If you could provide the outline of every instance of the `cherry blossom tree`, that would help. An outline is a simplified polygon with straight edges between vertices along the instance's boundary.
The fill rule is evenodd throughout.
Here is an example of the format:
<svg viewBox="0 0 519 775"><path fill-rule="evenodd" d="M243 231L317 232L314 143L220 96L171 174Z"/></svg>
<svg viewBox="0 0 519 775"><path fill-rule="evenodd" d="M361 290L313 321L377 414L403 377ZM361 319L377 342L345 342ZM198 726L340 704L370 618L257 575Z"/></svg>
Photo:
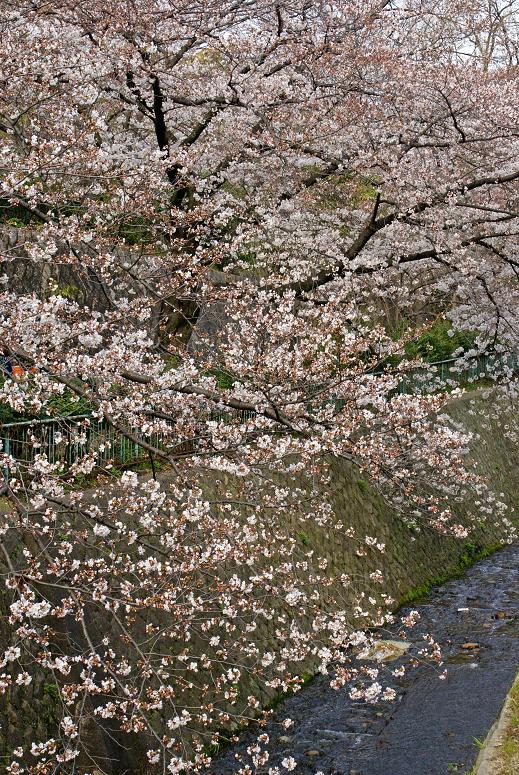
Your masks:
<svg viewBox="0 0 519 775"><path fill-rule="evenodd" d="M474 331L474 348L460 356L516 351L518 316L518 64L517 3L437 0L321 2L249 0L130 0L126 2L1 2L0 196L5 207L0 335L6 356L24 368L24 378L3 380L0 400L23 414L49 416L58 396L71 396L118 434L139 445L166 473L146 479L126 472L113 488L70 489L75 476L95 471L96 449L68 467L37 454L27 466L4 454L11 508L2 527L12 642L3 655L3 689L22 691L39 669L50 675L59 692L60 718L53 736L14 752L8 773L123 772L139 751L141 772L195 771L207 765L219 732L254 716L269 692L297 688L305 659L324 671L338 663L337 684L346 683L355 671L345 664L348 647L366 644L363 625L381 622L389 601L383 591L371 601L333 599L325 559L298 545L289 529L299 520L347 530L325 496L331 458L362 468L403 519L464 536L447 500L475 486L485 499L484 485L463 463L468 436L441 417L450 392L398 393L406 363L405 347L431 318L447 315L454 329ZM46 279L43 293L22 286L10 270L23 261ZM94 291L83 298L62 291L58 275L63 268ZM384 551L377 537L351 535L363 550ZM268 622L278 616L278 629L267 650L262 647ZM244 700L238 687L247 673L258 690ZM94 751L101 738L118 761L106 761ZM406 323L397 333L387 310L395 310ZM383 687L375 681L368 696L382 696ZM257 769L268 765L262 753L255 753Z"/></svg>

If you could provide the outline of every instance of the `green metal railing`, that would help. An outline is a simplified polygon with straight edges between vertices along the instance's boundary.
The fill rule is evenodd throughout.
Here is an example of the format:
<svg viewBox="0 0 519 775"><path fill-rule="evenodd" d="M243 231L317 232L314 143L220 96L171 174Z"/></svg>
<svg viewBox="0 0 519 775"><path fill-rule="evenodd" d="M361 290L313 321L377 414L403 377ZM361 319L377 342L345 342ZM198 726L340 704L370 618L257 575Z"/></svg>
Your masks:
<svg viewBox="0 0 519 775"><path fill-rule="evenodd" d="M21 462L32 463L37 455L44 455L51 464L61 462L69 466L91 453L95 453L95 465L101 467L110 462L125 464L139 459L147 455L146 450L116 431L106 420L100 420L86 414L64 417L8 423L0 426L0 439L2 443L2 451ZM161 442L160 433L151 435L147 440L156 447Z"/></svg>
<svg viewBox="0 0 519 775"><path fill-rule="evenodd" d="M466 363L459 359L453 358L429 364L425 367L418 367L407 372L398 385L398 392L402 393L421 394L430 393L447 388L470 385L485 379L495 379L508 373L519 371L519 355L512 353L505 354L485 355L476 356Z"/></svg>
<svg viewBox="0 0 519 775"><path fill-rule="evenodd" d="M51 464L61 462L68 467L88 454L94 453L96 467L103 467L108 464L127 465L149 457L147 450L115 430L106 420L95 418L87 413L65 417L29 420L0 425L0 438L3 452L20 462L32 463L37 455L44 455ZM519 370L519 356L514 354L478 356L465 365L456 359L444 360L408 371L399 382L397 393L424 394L459 385L473 384L489 376ZM226 422L241 421L254 417L254 411L211 411L206 419ZM157 432L145 437L147 442L156 448L165 448L165 435ZM196 447L197 439L178 441L178 448ZM135 434L141 434L138 428L131 428ZM4 469L4 477L10 473ZM170 437L168 447L173 442Z"/></svg>
<svg viewBox="0 0 519 775"><path fill-rule="evenodd" d="M96 467L102 468L108 464L127 465L149 458L147 449L115 430L107 420L96 418L89 414L82 414L63 417L18 421L0 425L1 451L10 456L20 463L33 463L37 455L44 455L50 464L62 463L66 466L70 466L87 455L93 453ZM230 410L232 411L213 411L208 415L207 420L230 422L246 420L254 416L255 412ZM166 449L165 433L157 432L145 435L145 442L158 449ZM175 452L186 451L196 445L196 438L180 440L176 443L169 438L167 447L175 446ZM129 428L136 435L143 435L138 428ZM9 478L9 471L4 468L4 478Z"/></svg>

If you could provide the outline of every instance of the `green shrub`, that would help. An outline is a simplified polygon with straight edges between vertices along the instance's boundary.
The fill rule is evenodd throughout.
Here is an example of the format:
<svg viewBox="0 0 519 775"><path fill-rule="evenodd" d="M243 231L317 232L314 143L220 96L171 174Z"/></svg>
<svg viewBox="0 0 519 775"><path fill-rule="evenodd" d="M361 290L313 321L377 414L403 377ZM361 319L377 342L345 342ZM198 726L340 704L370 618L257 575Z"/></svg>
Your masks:
<svg viewBox="0 0 519 775"><path fill-rule="evenodd" d="M408 358L420 358L430 363L447 360L453 357L454 352L460 349L467 350L473 346L476 338L476 332L470 331L460 331L454 330L452 335L448 335L452 328L451 323L444 319L439 319L429 328L405 346L405 353Z"/></svg>
<svg viewBox="0 0 519 775"><path fill-rule="evenodd" d="M220 389L228 389L232 388L235 380L230 373L220 369L213 369L208 373L216 379L217 384Z"/></svg>

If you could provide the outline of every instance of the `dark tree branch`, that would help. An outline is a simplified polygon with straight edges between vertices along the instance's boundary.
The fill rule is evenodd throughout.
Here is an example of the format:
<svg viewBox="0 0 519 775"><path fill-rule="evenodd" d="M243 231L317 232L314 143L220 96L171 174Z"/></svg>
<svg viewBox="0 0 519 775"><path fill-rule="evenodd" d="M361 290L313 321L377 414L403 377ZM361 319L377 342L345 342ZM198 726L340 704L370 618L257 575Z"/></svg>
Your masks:
<svg viewBox="0 0 519 775"><path fill-rule="evenodd" d="M152 84L153 96L153 111L155 131L158 144L161 151L167 149L168 143L168 136L163 106L164 104L164 97L161 88L159 78L154 75Z"/></svg>

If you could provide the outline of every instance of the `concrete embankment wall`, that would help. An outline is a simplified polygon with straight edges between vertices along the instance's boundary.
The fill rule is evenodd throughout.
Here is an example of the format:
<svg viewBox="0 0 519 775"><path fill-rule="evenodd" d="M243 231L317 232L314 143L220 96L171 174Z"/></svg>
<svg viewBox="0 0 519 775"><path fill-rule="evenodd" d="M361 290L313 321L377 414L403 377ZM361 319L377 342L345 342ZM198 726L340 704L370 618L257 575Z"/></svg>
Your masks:
<svg viewBox="0 0 519 775"><path fill-rule="evenodd" d="M328 561L326 573L335 578L347 573L352 579L351 587L334 590L333 583L322 605L327 608L326 600L341 599L343 604L353 601L360 591L379 593L382 587L369 581L369 573L380 568L384 577L383 591L400 604L427 591L429 585L437 583L461 570L480 555L498 546L503 534L493 519L479 513L475 503L450 503L462 523L467 522L469 513L476 514L477 521L467 539L457 539L441 536L430 528L413 529L407 526L402 517L388 506L357 469L344 461L334 460L331 464L331 476L326 488L330 494L332 508L344 526L344 530L331 529L306 519L287 521L286 533L300 543L302 554L310 549ZM509 516L513 520L515 507L519 507L519 426L514 405L496 407L495 417L490 416L494 407L493 401L479 394L470 394L453 402L449 408L451 419L476 434L469 455L477 470L489 480L492 487L509 504ZM1 700L0 756L6 756L18 744L45 739L57 715L55 687L43 676L37 676L22 698L14 695ZM108 739L104 740L92 726L92 748L106 761L113 757L109 772L114 775L125 772L144 774L155 770L147 767L143 757L146 746L134 741L126 753L116 750ZM240 689L243 698L252 693L260 696L265 704L273 699L273 690L260 691L257 675L243 672ZM220 475L204 485L216 492L234 490L238 495L246 483L226 475ZM258 628L254 638L263 651L276 641L276 623L264 621ZM369 547L359 554L359 546L346 532L351 526L359 536L373 536L386 545L383 554ZM299 617L305 625L304 606L296 610L280 604L280 614ZM3 600L0 636L3 640L7 635L6 604ZM305 672L311 672L313 665L301 665Z"/></svg>
<svg viewBox="0 0 519 775"><path fill-rule="evenodd" d="M435 530L422 526L418 532L408 527L399 514L387 506L377 492L351 467L338 460L332 466L333 473L331 485L333 507L347 526L351 525L359 532L375 536L386 544L385 552L377 558L385 580L384 589L401 604L427 590L428 586L451 576L483 554L498 546L504 535L501 519L495 514L486 514L472 496L468 501L459 503L446 501L463 525L468 526L469 534L465 540L439 535ZM467 464L484 477L498 500L504 501L508 507L506 515L514 523L519 519L519 419L516 406L509 404L494 406L490 397L479 392L468 394L452 402L447 413L455 424L475 434L467 458ZM312 538L322 551L327 550L335 566L343 566L364 574L371 569L372 559L369 555L360 559L352 550L351 544L337 533L326 535L316 530Z"/></svg>

